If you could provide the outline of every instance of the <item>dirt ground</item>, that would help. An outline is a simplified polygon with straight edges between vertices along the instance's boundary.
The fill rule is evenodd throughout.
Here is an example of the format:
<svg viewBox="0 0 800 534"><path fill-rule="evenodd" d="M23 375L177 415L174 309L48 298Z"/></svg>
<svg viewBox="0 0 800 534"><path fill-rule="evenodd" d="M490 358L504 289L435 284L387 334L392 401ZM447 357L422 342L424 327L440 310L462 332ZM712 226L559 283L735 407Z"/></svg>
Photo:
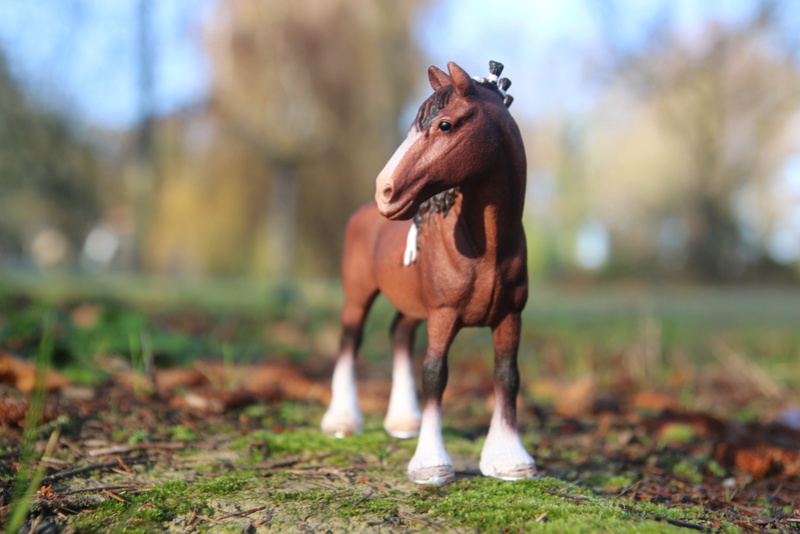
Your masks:
<svg viewBox="0 0 800 534"><path fill-rule="evenodd" d="M5 353L0 375L0 525L5 524L12 511L12 488L31 457L44 457L42 478L33 497L28 532L91 532L86 521L108 502L130 503L141 492L154 491L170 479L193 481L207 475L219 481L246 462L249 475L279 481L284 502L238 493L233 502L223 491L200 507L173 514L170 532L216 531L255 532L268 528L346 531L356 528L346 514L319 515L313 500L304 499L312 489L331 490L331 499L344 495L361 511L358 526L375 531L448 530L447 524L402 503L389 514L363 507L377 498L389 502L398 488L421 495L439 489L416 489L405 479L403 463L410 457L410 445L391 446L387 460L366 453L356 456L364 463L348 465L328 459L337 452L322 449L314 435L327 398L327 379L288 360L247 366L199 361L192 366L155 371L148 378L123 367L110 381L98 386L74 386L53 377L34 433L24 432L32 395L20 392L30 387L30 369L9 370L14 357ZM590 383L563 384L562 393L568 400L561 405L546 405L521 397L519 424L543 475L566 481L600 498L634 507L645 502L699 511L692 521L669 520L672 527L713 532L723 526L749 532L800 532L800 431L792 409L746 422L685 409L676 398L662 393L642 392L627 397L598 392ZM456 372L445 401L447 432L470 444L485 435L490 407L483 399L489 398L486 381L459 379ZM369 377L362 385L362 408L377 427L386 402L387 380ZM309 441L306 450L278 449L253 437L266 430L273 436L305 435ZM460 480L478 477L476 462L455 452ZM241 436L250 436L244 447Z"/></svg>

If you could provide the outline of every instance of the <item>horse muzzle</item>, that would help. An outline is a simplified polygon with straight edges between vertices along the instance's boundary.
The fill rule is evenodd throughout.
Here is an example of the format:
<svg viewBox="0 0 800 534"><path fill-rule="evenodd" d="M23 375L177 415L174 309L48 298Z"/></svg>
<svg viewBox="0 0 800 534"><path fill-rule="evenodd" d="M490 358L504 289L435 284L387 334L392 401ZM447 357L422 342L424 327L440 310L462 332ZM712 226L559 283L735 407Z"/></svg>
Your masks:
<svg viewBox="0 0 800 534"><path fill-rule="evenodd" d="M400 199L395 199L395 192L391 185L386 185L382 188L379 184L376 188L375 200L379 211L381 215L391 220L402 220L411 218L416 213L415 200L414 196L406 200Z"/></svg>
<svg viewBox="0 0 800 534"><path fill-rule="evenodd" d="M422 134L412 129L406 138L389 160L379 174L376 180L375 200L382 215L390 219L397 219L410 218L413 214L407 216L407 212L413 206L416 199L412 194L408 199L402 187L397 182L399 178L407 178L404 174L396 172L402 165L411 148Z"/></svg>

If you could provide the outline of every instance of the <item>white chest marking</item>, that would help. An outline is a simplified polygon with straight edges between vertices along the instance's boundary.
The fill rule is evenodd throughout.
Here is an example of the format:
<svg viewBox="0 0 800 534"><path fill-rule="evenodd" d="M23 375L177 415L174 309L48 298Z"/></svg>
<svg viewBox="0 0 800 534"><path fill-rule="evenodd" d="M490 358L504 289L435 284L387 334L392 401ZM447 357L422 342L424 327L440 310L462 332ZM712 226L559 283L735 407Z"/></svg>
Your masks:
<svg viewBox="0 0 800 534"><path fill-rule="evenodd" d="M416 224L412 223L407 236L406 245L403 257L403 265L408 266L415 262L417 257L418 243L417 245L418 229Z"/></svg>

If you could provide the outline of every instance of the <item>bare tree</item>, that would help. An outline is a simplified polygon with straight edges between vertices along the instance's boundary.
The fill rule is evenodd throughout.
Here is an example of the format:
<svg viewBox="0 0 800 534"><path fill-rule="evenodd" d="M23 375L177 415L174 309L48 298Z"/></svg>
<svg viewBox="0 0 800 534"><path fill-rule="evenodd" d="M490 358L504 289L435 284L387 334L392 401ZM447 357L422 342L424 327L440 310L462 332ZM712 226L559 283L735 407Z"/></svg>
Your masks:
<svg viewBox="0 0 800 534"><path fill-rule="evenodd" d="M792 119L800 108L800 70L798 66L796 40L788 37L784 18L791 2L761 1L751 15L736 24L708 23L700 40L682 40L670 23L669 11L664 11L657 19L649 34L635 46L628 46L616 40L613 3L606 2L600 18L606 29L613 67L610 82L624 86L655 119L663 142L675 148L671 171L657 170L638 178L643 181L661 178L669 181L658 206L650 206L655 222L677 217L686 228L686 269L690 273L706 280L735 275L751 264L761 261L770 223L768 188L792 151L787 138ZM736 201L742 196L755 197L761 209L759 228L746 228ZM761 240L754 243L750 234L755 232Z"/></svg>
<svg viewBox="0 0 800 534"><path fill-rule="evenodd" d="M68 259L66 255L80 247L87 225L96 220L100 212L100 200L97 187L101 170L89 144L79 139L66 120L52 112L34 106L18 87L6 68L5 56L0 51L0 259L26 255L31 236L43 228L51 228L65 239L64 261Z"/></svg>
<svg viewBox="0 0 800 534"><path fill-rule="evenodd" d="M134 47L138 105L138 118L133 140L132 160L127 169L127 192L130 209L135 221L132 265L127 266L136 269L143 268L145 249L151 224L153 196L155 189L157 166L157 156L155 134L154 99L154 72L155 66L154 19L153 4L151 0L136 0L135 20L136 30L136 42Z"/></svg>
<svg viewBox="0 0 800 534"><path fill-rule="evenodd" d="M393 3L351 0L272 2L249 0L229 0L221 3L208 28L207 41L213 73L213 106L221 125L261 156L253 165L267 165L271 176L268 202L264 204L271 271L280 277L293 273L299 242L310 244L309 250L329 257L319 262L327 267L338 264L338 238L331 239L330 228L342 226L346 213L368 197L354 194L372 180L397 139L395 121L410 90L416 52L409 35L416 2Z"/></svg>

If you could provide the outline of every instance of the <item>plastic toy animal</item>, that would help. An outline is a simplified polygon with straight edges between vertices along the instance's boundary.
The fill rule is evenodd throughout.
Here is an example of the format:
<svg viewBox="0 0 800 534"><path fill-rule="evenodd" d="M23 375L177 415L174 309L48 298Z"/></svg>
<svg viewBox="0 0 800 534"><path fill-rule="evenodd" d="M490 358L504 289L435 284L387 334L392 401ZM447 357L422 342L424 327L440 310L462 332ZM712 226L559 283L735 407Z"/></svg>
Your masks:
<svg viewBox="0 0 800 534"><path fill-rule="evenodd" d="M344 302L340 351L333 374L331 403L322 421L323 432L339 437L362 431L362 418L358 405L354 366L366 315L379 291L398 309L390 331L393 356L392 388L384 428L390 435L404 439L419 435L416 451L408 466L408 477L418 484L443 484L452 480L455 473L441 435L441 406L448 375L447 354L452 341L461 327L491 327L495 354L494 385L495 408L479 464L482 474L510 481L535 476L535 463L520 441L516 413L519 378L517 361L522 311L528 297L526 242L522 221L526 184L526 158L520 131L507 109L513 99L505 93L511 82L498 77L504 66L490 62L491 78L472 78L457 63L448 63L449 74L432 65L427 72L434 92L422 105L403 142L377 177L375 201L359 209L349 220L346 231L343 262ZM414 330L426 319L429 342L422 370L422 411L417 401L411 361Z"/></svg>

